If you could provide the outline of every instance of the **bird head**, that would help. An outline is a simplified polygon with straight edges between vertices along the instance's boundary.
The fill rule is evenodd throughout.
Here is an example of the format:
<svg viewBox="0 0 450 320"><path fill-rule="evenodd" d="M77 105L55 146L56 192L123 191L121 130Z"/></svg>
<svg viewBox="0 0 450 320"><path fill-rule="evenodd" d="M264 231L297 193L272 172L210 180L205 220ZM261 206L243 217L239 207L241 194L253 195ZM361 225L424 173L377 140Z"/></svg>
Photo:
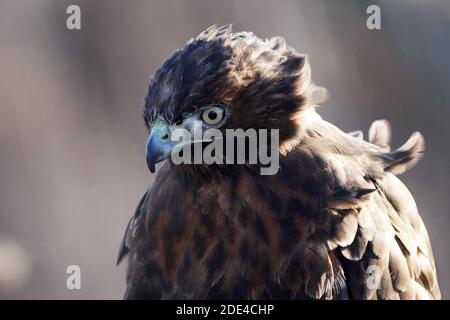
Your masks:
<svg viewBox="0 0 450 320"><path fill-rule="evenodd" d="M326 98L326 90L311 83L309 62L306 55L299 54L280 37L263 40L248 32L232 33L231 26L212 26L190 41L181 49L174 52L155 73L150 82L145 102L144 119L151 132L147 141L146 150L147 163L152 173L156 163L168 158L177 142L171 138L173 131L180 127L192 131L195 123L206 129L214 128L223 131L227 129L279 129L279 152L284 155L299 141L301 134L303 114Z"/></svg>

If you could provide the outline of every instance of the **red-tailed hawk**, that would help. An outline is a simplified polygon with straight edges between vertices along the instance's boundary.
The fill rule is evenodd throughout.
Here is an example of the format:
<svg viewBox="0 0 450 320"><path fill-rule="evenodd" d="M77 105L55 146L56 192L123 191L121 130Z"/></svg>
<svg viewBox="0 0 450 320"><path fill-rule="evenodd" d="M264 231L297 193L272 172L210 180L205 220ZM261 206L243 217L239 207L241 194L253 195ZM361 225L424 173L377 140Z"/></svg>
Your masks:
<svg viewBox="0 0 450 320"><path fill-rule="evenodd" d="M150 83L143 117L151 132L147 145L147 163L153 172L155 163L165 160L149 190L145 193L128 225L119 256L119 262L124 256L129 255L126 299L190 298L201 299L284 299L439 299L440 295L432 250L426 230L410 192L396 176L415 165L425 149L422 135L416 132L399 150L391 151L389 146L390 130L386 121L375 121L369 131L369 141L343 131L321 118L314 108L324 100L326 91L312 83L307 55L298 54L279 37L263 40L248 32L232 33L229 26L221 27L213 26L170 56L156 72ZM171 132L194 118L222 131L229 129L277 129L279 133L279 169L275 175L261 175L258 164L174 164L169 156L174 144L170 137Z"/></svg>

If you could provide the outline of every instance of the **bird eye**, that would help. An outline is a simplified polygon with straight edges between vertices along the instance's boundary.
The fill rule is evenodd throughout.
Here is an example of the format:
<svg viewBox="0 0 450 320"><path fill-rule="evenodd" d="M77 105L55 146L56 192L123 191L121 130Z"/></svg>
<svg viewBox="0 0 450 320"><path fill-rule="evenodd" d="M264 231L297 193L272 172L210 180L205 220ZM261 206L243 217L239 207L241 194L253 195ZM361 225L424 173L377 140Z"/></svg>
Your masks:
<svg viewBox="0 0 450 320"><path fill-rule="evenodd" d="M220 123L221 123L224 118L225 114L225 111L223 107L215 105L208 108L203 111L201 116L203 121L207 124L210 125L216 125Z"/></svg>

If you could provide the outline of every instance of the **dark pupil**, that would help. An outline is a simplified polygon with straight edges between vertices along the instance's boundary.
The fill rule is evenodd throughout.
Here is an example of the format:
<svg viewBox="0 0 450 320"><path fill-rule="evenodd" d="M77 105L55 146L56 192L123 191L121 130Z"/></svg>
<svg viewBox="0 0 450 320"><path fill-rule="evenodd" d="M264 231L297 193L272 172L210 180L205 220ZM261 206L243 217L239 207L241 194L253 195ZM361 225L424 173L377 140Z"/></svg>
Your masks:
<svg viewBox="0 0 450 320"><path fill-rule="evenodd" d="M208 114L208 118L212 120L215 120L217 117L217 113L214 111L209 111Z"/></svg>

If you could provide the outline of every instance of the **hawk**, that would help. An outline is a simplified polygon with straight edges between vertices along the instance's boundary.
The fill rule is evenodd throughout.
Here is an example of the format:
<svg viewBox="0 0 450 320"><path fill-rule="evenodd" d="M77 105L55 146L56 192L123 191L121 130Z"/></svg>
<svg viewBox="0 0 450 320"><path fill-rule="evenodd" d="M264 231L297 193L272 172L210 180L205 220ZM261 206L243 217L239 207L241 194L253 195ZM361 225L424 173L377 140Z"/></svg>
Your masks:
<svg viewBox="0 0 450 320"><path fill-rule="evenodd" d="M415 165L424 153L424 138L416 131L400 149L390 151L390 128L385 120L375 121L370 128L367 142L357 133L347 133L321 118L315 109L326 97L326 90L312 83L308 57L295 51L280 37L263 40L248 32L233 33L230 26L212 26L171 55L155 73L151 80L145 101L144 120L150 131L146 147L147 164L153 173L156 163L164 161L148 191L143 196L127 227L118 258L118 263L128 254L127 289L124 297L128 299L440 299L433 254L428 235L411 194L396 176ZM279 133L279 170L273 175L261 175L257 165L201 164L174 164L169 155L174 146L169 133L194 119L219 130L242 128L277 129Z"/></svg>

